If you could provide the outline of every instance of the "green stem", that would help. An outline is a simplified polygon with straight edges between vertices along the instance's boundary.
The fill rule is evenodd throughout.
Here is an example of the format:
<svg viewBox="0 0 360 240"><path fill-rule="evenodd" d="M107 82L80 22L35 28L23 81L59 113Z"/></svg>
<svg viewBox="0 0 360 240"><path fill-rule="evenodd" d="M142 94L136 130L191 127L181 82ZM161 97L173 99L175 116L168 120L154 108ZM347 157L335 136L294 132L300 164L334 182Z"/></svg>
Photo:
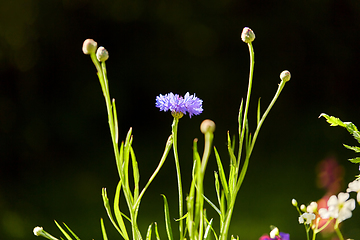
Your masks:
<svg viewBox="0 0 360 240"><path fill-rule="evenodd" d="M344 240L343 236L338 226L339 224L340 223L336 222L334 228L336 233L339 238L339 240Z"/></svg>
<svg viewBox="0 0 360 240"><path fill-rule="evenodd" d="M245 177L249 162L250 157L252 153L255 143L262 125L271 109L275 103L284 87L286 82L285 81L281 81L281 83L279 85L276 93L268 107L264 113L261 119L258 124L253 137L250 147L247 152L246 154L246 158L238 180L236 189L239 190Z"/></svg>
<svg viewBox="0 0 360 240"><path fill-rule="evenodd" d="M242 152L243 140L245 135L245 131L247 119L248 112L250 100L251 93L252 87L253 78L254 66L255 61L254 58L254 50L252 44L253 43L248 43L249 52L250 56L250 64L249 79L247 95L246 101L244 114L242 118L242 123L239 122L239 125L242 124L241 133L241 135L239 141L239 149L237 163L237 170L236 168L237 174L235 175L237 175L239 170L241 157Z"/></svg>
<svg viewBox="0 0 360 240"><path fill-rule="evenodd" d="M182 185L180 167L178 154L177 143L177 133L178 127L179 117L174 117L174 119L172 125L173 146L173 148L175 163L177 176L178 186L179 206L179 219L180 217L179 224L179 230L180 240L182 240L184 236L183 233L183 218L182 220L183 214L183 196Z"/></svg>
<svg viewBox="0 0 360 240"><path fill-rule="evenodd" d="M198 179L197 180L197 200L199 207L198 206L199 214L199 230L198 239L202 239L204 234L204 223L205 219L204 212L204 195L203 182L206 168L208 160L210 155L212 142L213 138L213 132L209 131L205 133L204 138L205 138L204 151L201 163L200 175Z"/></svg>

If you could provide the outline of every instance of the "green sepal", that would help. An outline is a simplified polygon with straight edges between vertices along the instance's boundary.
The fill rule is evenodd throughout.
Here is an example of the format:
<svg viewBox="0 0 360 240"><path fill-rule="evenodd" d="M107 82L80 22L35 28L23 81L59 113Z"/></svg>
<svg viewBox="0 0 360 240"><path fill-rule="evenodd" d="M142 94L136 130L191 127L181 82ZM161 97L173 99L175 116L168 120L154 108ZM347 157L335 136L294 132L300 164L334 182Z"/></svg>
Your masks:
<svg viewBox="0 0 360 240"><path fill-rule="evenodd" d="M66 239L71 240L72 240L72 239L68 233L58 224L56 220L54 220L55 223L60 230L66 238Z"/></svg>
<svg viewBox="0 0 360 240"><path fill-rule="evenodd" d="M167 235L169 240L173 240L173 235L171 225L170 215L169 210L168 203L166 198L165 195L162 194L162 195L164 202L164 206L165 222ZM182 217L181 215L180 217Z"/></svg>
<svg viewBox="0 0 360 240"><path fill-rule="evenodd" d="M102 217L101 220L101 227L103 238L103 240L108 240L107 234L105 228L104 223Z"/></svg>

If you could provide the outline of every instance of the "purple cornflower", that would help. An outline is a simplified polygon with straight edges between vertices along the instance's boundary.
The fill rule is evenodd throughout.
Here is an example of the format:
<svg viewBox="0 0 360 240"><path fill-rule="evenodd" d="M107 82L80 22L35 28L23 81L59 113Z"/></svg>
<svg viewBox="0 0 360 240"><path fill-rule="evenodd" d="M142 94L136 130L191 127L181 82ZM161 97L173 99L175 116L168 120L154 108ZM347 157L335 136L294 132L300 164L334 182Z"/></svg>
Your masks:
<svg viewBox="0 0 360 240"><path fill-rule="evenodd" d="M177 95L179 94L174 94L171 92L169 93L164 95L160 94L160 95L156 97L156 105L160 110L161 111L165 111L165 112L169 110L173 113L179 113L186 114L188 111L190 119L193 115L199 115L203 111L202 107L202 103L203 101L194 95L190 95L188 91L184 97Z"/></svg>

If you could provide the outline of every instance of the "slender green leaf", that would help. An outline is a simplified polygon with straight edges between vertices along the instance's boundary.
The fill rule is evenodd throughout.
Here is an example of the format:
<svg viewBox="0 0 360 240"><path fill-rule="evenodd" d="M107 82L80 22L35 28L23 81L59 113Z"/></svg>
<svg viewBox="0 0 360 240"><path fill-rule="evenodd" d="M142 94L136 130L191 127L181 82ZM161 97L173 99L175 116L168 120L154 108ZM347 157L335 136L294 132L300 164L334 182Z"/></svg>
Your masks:
<svg viewBox="0 0 360 240"><path fill-rule="evenodd" d="M117 145L118 143L119 135L118 122L117 113L115 103L115 99L112 99L112 108L114 121L115 133L115 141Z"/></svg>
<svg viewBox="0 0 360 240"><path fill-rule="evenodd" d="M155 223L155 231L156 239L159 240L160 240L160 236L159 235L157 223L155 221L154 225Z"/></svg>
<svg viewBox="0 0 360 240"><path fill-rule="evenodd" d="M109 202L109 200L107 196L106 188L102 188L102 195L105 209L106 209L108 216L116 230L118 231L123 238L125 238L124 234L122 232L119 228L114 220L114 219L112 215L111 208Z"/></svg>
<svg viewBox="0 0 360 240"><path fill-rule="evenodd" d="M214 147L214 151L218 167L218 170L220 179L223 189L225 193L226 198L227 198L228 200L229 190L225 174L221 160L216 148L217 147Z"/></svg>
<svg viewBox="0 0 360 240"><path fill-rule="evenodd" d="M107 234L105 228L104 223L102 217L101 220L101 227L103 238L103 240L108 240Z"/></svg>
<svg viewBox="0 0 360 240"><path fill-rule="evenodd" d="M146 240L151 240L152 230L152 224L150 224L148 228L146 236Z"/></svg>
<svg viewBox="0 0 360 240"><path fill-rule="evenodd" d="M220 197L221 191L220 186L219 177L216 171L214 171L215 183L215 188L218 201L219 205L220 203Z"/></svg>
<svg viewBox="0 0 360 240"><path fill-rule="evenodd" d="M120 210L120 195L121 191L122 181L120 180L117 186L115 195L114 200L114 211L115 217L120 228L122 233L125 240L128 240L129 238L126 227L123 220L122 215L123 215ZM129 221L131 220L127 217L127 218Z"/></svg>
<svg viewBox="0 0 360 240"><path fill-rule="evenodd" d="M209 235L212 225L213 217L208 224L205 230L204 236L204 240L209 240L210 238L210 233Z"/></svg>
<svg viewBox="0 0 360 240"><path fill-rule="evenodd" d="M80 239L68 226L64 223L63 222L64 225L68 230L75 238L75 239L80 240Z"/></svg>
<svg viewBox="0 0 360 240"><path fill-rule="evenodd" d="M218 216L221 216L221 212L220 211L212 201L211 203L211 199L210 201L204 194L203 196L204 200L220 215Z"/></svg>
<svg viewBox="0 0 360 240"><path fill-rule="evenodd" d="M241 134L242 121L243 121L242 117L243 119L243 100L242 98L239 110L238 119L238 128L239 138Z"/></svg>
<svg viewBox="0 0 360 240"><path fill-rule="evenodd" d="M66 239L71 240L72 240L72 239L68 233L57 223L58 222L54 220L55 223L60 230L66 238Z"/></svg>
<svg viewBox="0 0 360 240"><path fill-rule="evenodd" d="M139 195L139 185L140 175L138 167L138 162L137 164L135 153L132 147L130 145L130 150L132 161L133 174L134 182L134 197L135 201L136 201Z"/></svg>
<svg viewBox="0 0 360 240"><path fill-rule="evenodd" d="M257 125L259 125L261 115L260 106L260 99L261 99L260 97L258 101L257 116Z"/></svg>
<svg viewBox="0 0 360 240"><path fill-rule="evenodd" d="M221 197L220 209L221 215L220 221L222 224L225 218L226 210L226 204L224 194L224 192L222 192Z"/></svg>
<svg viewBox="0 0 360 240"><path fill-rule="evenodd" d="M162 195L164 202L164 206L165 222L167 234L169 240L173 240L173 235L171 225L170 215L169 210L168 203L166 198L165 195L162 194ZM180 217L182 217L181 215Z"/></svg>

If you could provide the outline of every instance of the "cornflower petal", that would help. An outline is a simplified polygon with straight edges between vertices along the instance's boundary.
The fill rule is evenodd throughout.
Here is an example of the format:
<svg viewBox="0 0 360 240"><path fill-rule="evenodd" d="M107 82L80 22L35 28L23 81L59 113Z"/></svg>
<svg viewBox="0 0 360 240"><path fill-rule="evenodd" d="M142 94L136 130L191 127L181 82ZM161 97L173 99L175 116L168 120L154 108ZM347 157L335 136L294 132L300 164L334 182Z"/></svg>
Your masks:
<svg viewBox="0 0 360 240"><path fill-rule="evenodd" d="M174 113L181 113L186 114L188 111L190 119L193 115L198 115L203 112L202 105L202 100L196 97L196 95L190 95L188 91L184 97L177 95L179 94L174 94L171 92L169 93L164 95L160 94L160 95L156 97L156 107L157 107L162 111L167 111L169 110Z"/></svg>

